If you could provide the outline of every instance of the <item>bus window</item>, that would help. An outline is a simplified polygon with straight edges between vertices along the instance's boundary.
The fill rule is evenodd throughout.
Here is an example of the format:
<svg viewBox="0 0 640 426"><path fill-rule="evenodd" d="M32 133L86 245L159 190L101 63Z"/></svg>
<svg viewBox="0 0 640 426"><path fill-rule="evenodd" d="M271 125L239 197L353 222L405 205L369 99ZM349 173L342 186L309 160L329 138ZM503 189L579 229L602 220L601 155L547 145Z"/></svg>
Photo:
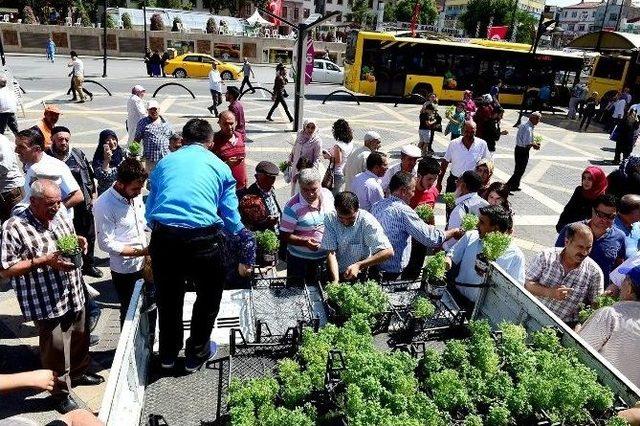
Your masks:
<svg viewBox="0 0 640 426"><path fill-rule="evenodd" d="M345 54L344 62L349 64L353 64L355 60L356 52L356 47L358 36L358 31L351 31L347 36L347 41L346 39L347 44Z"/></svg>
<svg viewBox="0 0 640 426"><path fill-rule="evenodd" d="M621 80L623 75L625 65L627 61L626 59L614 57L600 56L597 62L596 67L593 73L594 77L610 79L615 80Z"/></svg>

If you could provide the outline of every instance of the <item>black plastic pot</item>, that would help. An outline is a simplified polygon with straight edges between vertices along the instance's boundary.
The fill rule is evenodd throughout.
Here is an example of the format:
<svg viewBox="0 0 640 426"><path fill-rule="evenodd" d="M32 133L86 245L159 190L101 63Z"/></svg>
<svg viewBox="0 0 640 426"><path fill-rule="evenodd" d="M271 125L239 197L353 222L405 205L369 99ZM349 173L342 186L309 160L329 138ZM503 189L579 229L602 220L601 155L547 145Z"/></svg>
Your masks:
<svg viewBox="0 0 640 426"><path fill-rule="evenodd" d="M277 254L275 253L265 253L258 250L256 254L256 262L258 266L274 266L277 262Z"/></svg>
<svg viewBox="0 0 640 426"><path fill-rule="evenodd" d="M489 262L486 257L483 253L478 253L476 259L475 266L475 270L478 275L483 276L486 274L489 268Z"/></svg>
<svg viewBox="0 0 640 426"><path fill-rule="evenodd" d="M81 268L83 265L82 253L83 252L79 251L77 253L71 254L62 254L62 258L66 261L73 263L76 268Z"/></svg>

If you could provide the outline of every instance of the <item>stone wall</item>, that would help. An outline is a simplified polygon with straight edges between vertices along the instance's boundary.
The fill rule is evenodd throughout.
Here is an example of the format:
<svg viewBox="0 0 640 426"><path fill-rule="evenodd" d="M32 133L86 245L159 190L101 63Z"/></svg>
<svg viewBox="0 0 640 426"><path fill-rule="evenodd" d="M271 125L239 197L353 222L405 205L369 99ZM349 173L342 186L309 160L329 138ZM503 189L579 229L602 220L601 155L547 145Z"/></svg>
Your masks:
<svg viewBox="0 0 640 426"><path fill-rule="evenodd" d="M195 52L216 55L224 54L230 61L239 60L244 56L254 63L262 63L275 62L290 55L294 48L294 40L288 39L249 37L226 35L195 33L182 33L166 31L147 31L148 46L153 50L162 51L172 45L181 44L192 45ZM52 37L57 46L57 53L63 55L73 49L82 55L102 55L103 39L103 29L95 28L0 23L0 35L6 52L35 53L43 54L48 37ZM107 29L107 52L109 56L142 57L144 53L144 32L139 30ZM316 42L314 44L316 52L323 51L328 47L331 57L337 59L338 64L342 65L346 45L341 43Z"/></svg>

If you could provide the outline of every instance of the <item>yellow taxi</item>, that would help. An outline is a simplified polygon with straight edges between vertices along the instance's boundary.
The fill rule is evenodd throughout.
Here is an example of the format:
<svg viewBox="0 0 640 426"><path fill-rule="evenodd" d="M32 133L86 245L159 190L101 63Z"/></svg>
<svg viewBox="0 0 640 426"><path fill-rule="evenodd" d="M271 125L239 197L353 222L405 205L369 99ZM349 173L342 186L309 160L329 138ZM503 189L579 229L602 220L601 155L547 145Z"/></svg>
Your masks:
<svg viewBox="0 0 640 426"><path fill-rule="evenodd" d="M189 77L198 78L206 78L211 70L211 64L215 62L223 80L235 80L239 79L242 73L241 68L229 63L223 62L205 54L188 53L174 57L165 64L164 68L165 74L170 74L177 78L185 78Z"/></svg>

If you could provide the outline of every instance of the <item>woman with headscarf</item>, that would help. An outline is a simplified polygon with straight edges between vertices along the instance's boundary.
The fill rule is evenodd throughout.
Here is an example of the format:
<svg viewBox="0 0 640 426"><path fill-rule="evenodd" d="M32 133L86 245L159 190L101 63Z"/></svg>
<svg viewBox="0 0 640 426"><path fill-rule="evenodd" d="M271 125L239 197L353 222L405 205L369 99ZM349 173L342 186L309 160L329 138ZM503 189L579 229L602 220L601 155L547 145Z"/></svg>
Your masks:
<svg viewBox="0 0 640 426"><path fill-rule="evenodd" d="M98 184L97 190L99 195L105 191L115 182L117 173L117 166L124 160L124 154L123 150L118 144L118 138L115 132L109 129L105 129L99 135L99 141L93 157L92 163Z"/></svg>
<svg viewBox="0 0 640 426"><path fill-rule="evenodd" d="M295 144L289 157L289 161L291 173L291 195L293 196L297 191L296 187L298 174L300 169L308 167L319 168L322 160L322 142L316 124L309 120L304 120L302 129L298 133Z"/></svg>
<svg viewBox="0 0 640 426"><path fill-rule="evenodd" d="M640 156L636 155L631 155L625 160L623 160L618 169L609 174L607 178L608 184L607 193L616 196L618 199L627 194L640 194Z"/></svg>
<svg viewBox="0 0 640 426"><path fill-rule="evenodd" d="M599 167L595 166L588 166L582 174L582 181L580 186L577 186L573 194L560 215L556 228L558 233L568 224L590 218L592 215L592 204L595 199L606 191L608 185L605 172Z"/></svg>
<svg viewBox="0 0 640 426"><path fill-rule="evenodd" d="M476 165L475 170L481 177L483 181L482 188L477 193L482 196L482 195L490 185L490 181L494 171L494 161L487 159L480 159Z"/></svg>
<svg viewBox="0 0 640 426"><path fill-rule="evenodd" d="M629 157L635 143L636 132L639 125L635 110L630 109L618 123L611 137L616 141L613 163L617 165L620 161L621 154L623 160Z"/></svg>
<svg viewBox="0 0 640 426"><path fill-rule="evenodd" d="M463 94L463 98L462 102L464 105L464 109L466 113L466 120L470 120L474 113L476 112L477 108L474 100L473 99L473 92L469 90L465 90Z"/></svg>

